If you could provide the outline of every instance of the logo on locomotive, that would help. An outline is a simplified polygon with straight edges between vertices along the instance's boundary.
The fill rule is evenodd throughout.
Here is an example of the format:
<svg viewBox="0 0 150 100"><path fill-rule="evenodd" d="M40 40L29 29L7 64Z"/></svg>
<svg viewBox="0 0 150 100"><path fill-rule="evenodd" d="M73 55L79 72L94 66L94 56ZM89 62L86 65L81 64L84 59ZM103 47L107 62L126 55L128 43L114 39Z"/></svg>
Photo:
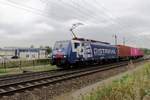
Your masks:
<svg viewBox="0 0 150 100"><path fill-rule="evenodd" d="M82 43L82 45L80 46L78 46L77 51L77 58L82 58L86 59L92 57L93 57L92 50L90 44L86 43Z"/></svg>
<svg viewBox="0 0 150 100"><path fill-rule="evenodd" d="M116 54L116 50L114 49L102 49L94 48L94 55L98 55L111 54Z"/></svg>

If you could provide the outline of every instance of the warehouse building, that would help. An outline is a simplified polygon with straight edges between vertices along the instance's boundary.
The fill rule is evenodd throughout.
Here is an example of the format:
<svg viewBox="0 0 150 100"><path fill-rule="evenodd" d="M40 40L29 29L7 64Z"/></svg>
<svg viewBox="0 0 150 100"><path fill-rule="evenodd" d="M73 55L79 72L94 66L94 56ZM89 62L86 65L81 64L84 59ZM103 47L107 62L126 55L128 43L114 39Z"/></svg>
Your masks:
<svg viewBox="0 0 150 100"><path fill-rule="evenodd" d="M12 58L27 59L43 59L47 58L47 56L46 49L34 48L1 48L0 51L0 56L3 57L8 58Z"/></svg>
<svg viewBox="0 0 150 100"><path fill-rule="evenodd" d="M46 50L45 49L33 48L17 48L16 51L16 56L23 59L43 59L47 57Z"/></svg>

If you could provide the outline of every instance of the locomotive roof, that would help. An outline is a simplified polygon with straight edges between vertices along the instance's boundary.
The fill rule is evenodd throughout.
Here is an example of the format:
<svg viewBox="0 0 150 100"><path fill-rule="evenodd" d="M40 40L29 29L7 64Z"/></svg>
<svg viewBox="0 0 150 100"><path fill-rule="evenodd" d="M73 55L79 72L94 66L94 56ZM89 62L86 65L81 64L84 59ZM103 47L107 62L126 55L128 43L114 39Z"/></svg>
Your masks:
<svg viewBox="0 0 150 100"><path fill-rule="evenodd" d="M73 38L73 40L86 41L96 42L105 44L109 44L111 43L99 41L90 39L78 38Z"/></svg>

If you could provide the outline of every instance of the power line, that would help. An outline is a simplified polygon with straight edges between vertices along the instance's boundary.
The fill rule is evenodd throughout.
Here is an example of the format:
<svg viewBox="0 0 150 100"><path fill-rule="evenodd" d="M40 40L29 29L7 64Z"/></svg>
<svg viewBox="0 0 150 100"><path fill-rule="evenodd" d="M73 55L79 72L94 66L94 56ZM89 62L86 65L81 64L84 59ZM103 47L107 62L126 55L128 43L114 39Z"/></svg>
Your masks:
<svg viewBox="0 0 150 100"><path fill-rule="evenodd" d="M75 2L73 2L75 4L74 6L77 6L80 7L81 10L83 8L83 9L87 9L85 11L87 11L87 16L91 16L92 19L98 19L99 20L103 16L99 14L98 15L95 15L96 13L90 9L89 9L91 7L91 4L89 4L90 5L90 7L89 6L88 7L86 6L86 7L85 6L86 4L81 5L83 3L84 0L79 4ZM85 3L87 3L86 1ZM100 18L98 18L99 16ZM93 12L94 12L94 13ZM92 15L93 14L93 15Z"/></svg>
<svg viewBox="0 0 150 100"><path fill-rule="evenodd" d="M17 3L18 2L10 1L10 0L8 1L9 3L7 3L7 5L13 6L9 4L9 3L15 4L15 6L13 5L14 7L21 8L21 9L24 9L24 10L32 12L32 13L38 14L38 15L41 15L45 17L49 17L49 15L44 12L42 10L39 9L36 9L37 8L29 7L29 6ZM76 5L82 8L87 9L87 10L84 11L83 13L83 10L81 10L78 13L80 13L80 17L82 15L82 17L81 18L85 18L86 20L85 15L87 15L89 17L90 16L90 13L89 12L91 12L92 13L90 9L88 9L83 6L82 6L76 3L75 5ZM74 7L75 9L79 7L76 7L72 5L69 5L67 2L68 5ZM108 17L110 17L111 18L111 20L114 20L112 17L108 15ZM94 15L93 16L91 16L93 18L93 17L96 19L95 17L98 17ZM106 8L105 7L103 7L106 10ZM85 11L89 11L89 12L85 12ZM47 4L48 4L48 1L47 1ZM98 8L97 10L99 10ZM76 16L78 17L77 15ZM18 5L16 6L16 5ZM20 6L18 7L18 6ZM99 14L98 15L99 16ZM4 3L4 2L3 3ZM64 3L64 2L63 3ZM73 2L72 3L73 3ZM75 2L74 2L75 3ZM21 7L20 7L21 6ZM79 9L78 9L79 10ZM84 15L84 16L83 16ZM101 16L100 17L101 17ZM116 21L116 20L115 20Z"/></svg>
<svg viewBox="0 0 150 100"><path fill-rule="evenodd" d="M96 0L95 0L97 5L101 5L97 7L101 7L105 12L105 13L108 17L119 25L118 27L120 27L120 31L123 31L126 27L116 20L117 19L119 19L117 17L111 14L111 11L110 11ZM115 18L116 19L113 18L114 16ZM124 41L125 41L125 40L124 39Z"/></svg>
<svg viewBox="0 0 150 100"><path fill-rule="evenodd" d="M31 12L35 14L49 18L49 15L46 14L40 10L32 8L33 7L23 6L25 5L20 5L17 3L12 2L8 1L9 2L4 2L0 1L0 3L11 6L12 7L18 8L26 11ZM83 18L82 16L81 18ZM85 17L85 16L84 15L84 17Z"/></svg>
<svg viewBox="0 0 150 100"><path fill-rule="evenodd" d="M110 17L108 18L113 22L117 21L115 20L109 15L105 13L107 12L102 12L104 13L106 17ZM94 6L92 5L93 8L96 8L98 6ZM97 15L101 17L102 17L102 15L99 14ZM99 10L101 13L101 9L100 11L98 7L97 10ZM82 6L78 4L78 6L82 7ZM91 9L86 9L89 11ZM84 1L86 3L88 2L86 2L83 0L82 3ZM97 16L93 16L93 17L97 17ZM89 4L89 1L88 4L90 5L92 4ZM86 6L85 8L87 8ZM98 18L94 18L96 19ZM107 20L109 19L105 19ZM77 6L77 3L76 4ZM80 2L80 4L81 4L81 3ZM93 4L94 4L94 3L93 2ZM89 8L89 7L88 6L88 8ZM90 15L90 14L89 13L89 15ZM103 14L103 16L104 16L104 15Z"/></svg>
<svg viewBox="0 0 150 100"><path fill-rule="evenodd" d="M26 10L27 11L33 12L33 13L40 14L40 15L45 16L45 15L42 14L46 14L46 17L48 17L50 15L46 14L47 12L44 11L43 13L43 10L38 9L23 4L19 4L19 3L9 0L7 2L17 5L17 6L12 5L15 7L20 8ZM83 7L84 9L87 9L87 11L89 11L89 12L85 12L86 10L84 12L82 10L80 10L78 8L79 12L78 13L80 13L82 15L84 14L85 15L85 13L86 13L87 16L91 16L91 17L97 17L97 16L95 16L94 15L92 16L89 13L90 12L90 9L87 9L87 8ZM77 2L76 5L81 7L81 5L78 4L78 5L77 5ZM113 18L109 16L111 18L111 20L115 20ZM70 5L70 6L74 7L73 5ZM48 1L47 1L47 4L48 4ZM10 5L7 3L7 5ZM21 6L21 7L18 7L18 6ZM10 6L12 6L11 4ZM77 7L75 7L76 9ZM83 16L81 18L83 18ZM101 18L102 16L100 16ZM69 5L68 3L67 4ZM34 9L34 12L33 12ZM35 12L35 11L37 11ZM85 18L85 16L84 17ZM0 2L1 2L1 1ZM3 3L4 3L4 2ZM64 2L63 3L64 3ZM75 3L75 2L74 2ZM104 8L104 7L103 7ZM32 11L31 10L32 10ZM92 13L92 12L91 12ZM98 15L99 16L99 15Z"/></svg>
<svg viewBox="0 0 150 100"><path fill-rule="evenodd" d="M7 2L8 2L21 6L31 9L38 11L44 13L42 12L48 13L43 10L39 9L26 5L25 4L16 2L11 0L7 0Z"/></svg>
<svg viewBox="0 0 150 100"><path fill-rule="evenodd" d="M83 6L83 4L81 7L81 3L79 4L74 1L73 3L72 1L68 3L61 1L56 3L60 5L60 6L68 8L69 9L73 9L71 10L75 12L74 16L76 16L77 17L86 20L84 19L88 20L90 18L95 19L93 18L97 19L99 18L96 18L97 16L93 14L92 16L93 11L89 9L86 9L88 8ZM42 0L44 2L48 4L49 3L51 2L49 1L46 2ZM98 16L102 17L102 15L98 14ZM55 3L55 1L50 1L53 2ZM80 10L79 8L80 6ZM87 16L89 17L86 17Z"/></svg>
<svg viewBox="0 0 150 100"><path fill-rule="evenodd" d="M96 4L99 4L100 6L105 11L105 13L111 20L114 20L114 22L116 22L119 26L121 30L123 30L125 26L122 25L121 23L116 20L115 19L118 19L117 17L111 14L111 11L110 11L96 0L95 0L96 1ZM115 19L113 17L115 17ZM106 12L108 12L106 13ZM112 16L114 16L112 17Z"/></svg>
<svg viewBox="0 0 150 100"><path fill-rule="evenodd" d="M36 9L32 9L28 7L24 7L14 3L8 1L6 2L0 1L1 4L7 5L12 7L21 9L25 11L33 13L37 15L38 15L49 18L49 15L46 14Z"/></svg>
<svg viewBox="0 0 150 100"><path fill-rule="evenodd" d="M106 15L105 16L109 17L109 18L112 22L116 22L116 20L113 20L115 19L110 16L111 15L105 14L107 12L102 12ZM77 3L75 4L81 7L79 8L85 7L83 6L82 6ZM100 12L102 11L98 9L100 8L96 9L99 10ZM94 9L95 7L94 5L94 8L92 4L92 6ZM80 2L80 4L81 4L81 3ZM90 7L91 7L91 6L90 5ZM96 7L97 7L97 6L96 5ZM89 7L88 6L88 8L89 8ZM88 10L89 12L89 9ZM99 15L98 14L98 16L99 16ZM100 16L101 18L101 15ZM96 17L97 17L97 16L96 15Z"/></svg>
<svg viewBox="0 0 150 100"><path fill-rule="evenodd" d="M27 10L27 9L30 9L30 10L35 10L35 11L38 11L36 12L37 15L37 12L38 12L38 14L40 14L41 15L42 12L42 16L43 16L43 14L45 14L46 13L39 9L34 8L23 4L19 4L19 3L12 1L9 0L8 2L13 3L13 4L18 5L24 7L24 8L28 8L26 9ZM87 19L85 17L86 14L89 18L90 15L89 12L88 13L85 12L86 10L84 12L80 10L78 13L82 14L80 16L82 16L81 18L83 18L83 15L84 15L84 19ZM97 17L97 16L94 16L94 15L90 17ZM81 5L78 4L78 6L80 6L81 7ZM87 9L87 11L91 11ZM47 14L46 15L47 18L49 15L47 16ZM48 1L47 1L47 4L48 4ZM69 5L67 2L68 5ZM77 6L77 3L76 3ZM72 5L71 6L73 7ZM77 15L76 16L78 17ZM39 12L41 12L39 13ZM85 13L87 13L85 14ZM64 3L64 2L63 2ZM75 2L74 2L75 3ZM77 7L76 7L77 8ZM85 9L85 8L84 8ZM24 9L25 10L25 9ZM79 10L79 9L78 10ZM31 12L31 11L30 11ZM35 12L34 13L35 13ZM46 12L47 13L47 12ZM45 16L45 15L44 15ZM101 17L101 16L100 16Z"/></svg>
<svg viewBox="0 0 150 100"><path fill-rule="evenodd" d="M92 5L89 2L85 2L85 0L83 0L84 3L87 3L89 5L94 8L93 9L96 9L98 12L102 12L102 10L99 9L99 8L97 8L97 5L94 4L94 3L92 4ZM103 12L103 14L99 14L99 13L97 13L97 16L96 17L100 16L99 17L105 16L104 14L106 13ZM105 18L109 16L103 17L104 19L109 20ZM94 4L94 5L93 4ZM94 6L95 5L95 6ZM112 20L112 19L111 19Z"/></svg>
<svg viewBox="0 0 150 100"><path fill-rule="evenodd" d="M70 10L71 8L73 12L67 14L71 14L72 16L72 13L74 17L75 16L81 19L85 19L83 20L87 19L86 20L90 17L88 16L92 16L86 12L82 10L82 8L79 9L76 5L75 7L75 3L74 5L73 2L66 3L66 2L61 1L56 3L65 8L67 8ZM53 2L55 1L50 1ZM63 4L64 4L64 5L63 6ZM87 16L89 17L86 17Z"/></svg>

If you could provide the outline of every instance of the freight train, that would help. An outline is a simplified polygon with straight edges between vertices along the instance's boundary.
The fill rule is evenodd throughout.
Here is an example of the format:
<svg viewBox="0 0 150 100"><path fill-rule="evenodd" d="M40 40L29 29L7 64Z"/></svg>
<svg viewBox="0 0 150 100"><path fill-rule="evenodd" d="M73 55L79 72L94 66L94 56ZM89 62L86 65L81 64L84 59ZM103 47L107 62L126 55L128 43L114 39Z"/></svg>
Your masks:
<svg viewBox="0 0 150 100"><path fill-rule="evenodd" d="M52 51L51 63L52 65L56 65L58 67L65 68L69 68L72 66L84 65L88 65L105 62L110 61L117 61L127 59L135 59L141 57L143 57L143 53L140 49L127 46L123 45L111 45L110 43L98 41L88 39L80 38L75 38L71 40L59 41L56 42Z"/></svg>

